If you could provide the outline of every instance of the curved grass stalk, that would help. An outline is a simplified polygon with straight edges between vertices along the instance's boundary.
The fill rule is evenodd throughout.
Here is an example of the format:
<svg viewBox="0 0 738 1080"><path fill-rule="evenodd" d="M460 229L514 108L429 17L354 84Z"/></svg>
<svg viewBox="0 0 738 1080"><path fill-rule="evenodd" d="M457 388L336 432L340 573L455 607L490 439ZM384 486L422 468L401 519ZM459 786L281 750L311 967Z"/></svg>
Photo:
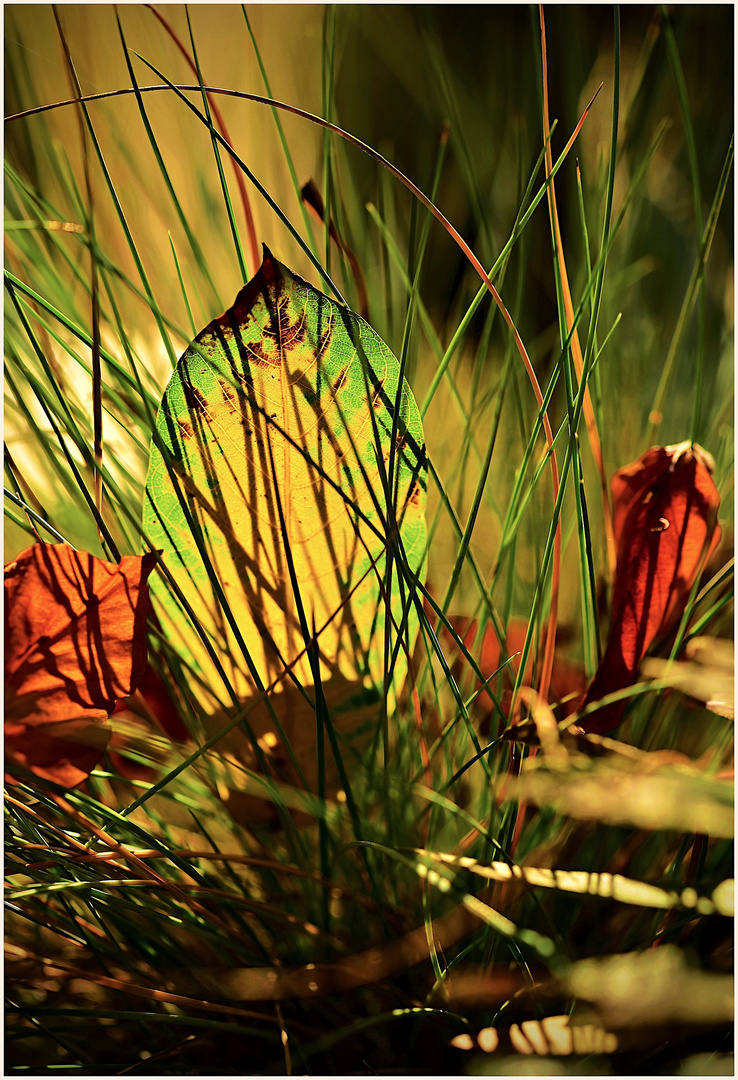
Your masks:
<svg viewBox="0 0 738 1080"><path fill-rule="evenodd" d="M165 89L172 89L211 131L266 196L284 222L284 217L228 143L212 126L196 107L184 97L182 91L197 91L236 97L277 108L306 119L341 137L361 150L385 168L411 192L434 216L454 240L479 275L498 307L512 335L534 392L540 410L543 405L543 398L538 381L521 337L501 297L477 257L460 234L429 198L395 166L375 150L352 134L322 118L294 106L259 95L219 88L168 83L161 86L138 88L141 93ZM11 116L6 119L11 121L66 106L70 100L37 107ZM129 87L120 90L87 96L82 100L89 101L118 96L133 92ZM584 111L567 148L571 145L579 132L599 91L599 86ZM544 414L544 430L550 446L554 440L547 414ZM323 268L318 266L321 276L327 280L340 300L345 303ZM552 454L552 478L556 469L554 485L558 491L558 473L555 460ZM315 258L299 237L297 237L312 263L316 263ZM142 57L138 57L162 79L162 74ZM290 225L290 231L295 235L294 230Z"/></svg>
<svg viewBox="0 0 738 1080"><path fill-rule="evenodd" d="M559 499L559 473L554 449L554 438L540 386L523 341L505 304L477 257L455 228L428 197L394 165L372 148L336 125L296 107L257 95L200 86L182 87L166 83L209 129L213 138L220 142L256 185L300 243L302 248L341 301L345 302L326 272L320 265L279 208L233 149L208 120L183 94L183 89L224 93L271 106L300 116L340 136L363 151L385 168L409 190L443 226L471 263L498 307L510 331L532 387L539 409L539 414L549 450L555 509ZM552 601L557 594L560 571L560 539L557 514L555 518L557 540L554 552ZM567 152L580 130L595 98L599 92L599 87L585 110L566 148ZM13 119L39 111L46 111L49 107L44 106L15 115ZM550 622L555 626L555 603L552 602ZM155 67L140 57L160 78L165 78ZM122 91L115 91L102 96L118 96ZM549 640L553 648L553 634L549 633ZM519 232L528 215L519 224ZM552 652L547 667L552 666ZM54 107L60 107L67 103L56 103ZM481 748L478 744L474 747L478 753ZM139 94L147 89L140 87ZM514 233L508 244L513 243ZM481 762L486 766L484 757Z"/></svg>
<svg viewBox="0 0 738 1080"><path fill-rule="evenodd" d="M584 362L574 319L574 313L558 217L553 180L548 189L549 211L567 329L571 335L571 352L580 383L584 376ZM600 478L604 514L605 530L610 570L614 571L615 553L613 524L601 446L589 390L585 380L584 411L590 444ZM561 535L559 527L555 539L549 623L539 683L539 691L543 699L547 697L552 672L556 630L561 551ZM548 69L543 5L539 5L541 33L543 136L546 143L545 160L547 178L551 173L553 165L549 134ZM614 148L617 138L617 108L619 85L619 35L616 33L616 73L614 89L613 126L613 150L610 163L610 176L604 231L607 236L612 202L612 188L614 181ZM592 324L594 329L604 273L604 262L601 268L592 309ZM554 488L554 503L558 493Z"/></svg>

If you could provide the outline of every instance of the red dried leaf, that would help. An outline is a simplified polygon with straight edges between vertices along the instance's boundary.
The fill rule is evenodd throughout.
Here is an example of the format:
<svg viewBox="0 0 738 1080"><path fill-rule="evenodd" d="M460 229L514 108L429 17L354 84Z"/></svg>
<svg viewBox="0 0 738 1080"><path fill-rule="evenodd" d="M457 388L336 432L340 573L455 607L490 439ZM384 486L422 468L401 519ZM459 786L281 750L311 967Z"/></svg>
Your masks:
<svg viewBox="0 0 738 1080"><path fill-rule="evenodd" d="M115 711L131 710L138 715L152 719L161 732L176 742L187 742L190 737L170 694L169 688L149 663L143 675L137 682L136 693L129 698L118 702Z"/></svg>
<svg viewBox="0 0 738 1080"><path fill-rule="evenodd" d="M117 700L132 693L146 668L147 580L157 558L152 554L124 557L118 566L63 545L34 544L5 567L5 727L7 760L63 785L74 786L86 778L106 746L109 734L99 723L111 714Z"/></svg>
<svg viewBox="0 0 738 1080"><path fill-rule="evenodd" d="M86 780L108 745L110 733L99 721L75 720L29 725L5 720L5 739L6 769L11 770L14 764L67 788L72 788ZM15 778L6 770L5 780L13 783Z"/></svg>
<svg viewBox="0 0 738 1080"><path fill-rule="evenodd" d="M564 659L558 648L555 653L549 696L552 702L566 699L581 694L586 684L583 671ZM506 685L511 688L519 667L519 657L515 655L523 650L528 624L523 618L512 618L507 627L505 646L508 655L512 656L505 680ZM485 679L490 678L499 668L502 662L500 644L492 625L487 625L477 659L478 666ZM477 633L477 622L461 616L452 616L448 620L467 648L472 653ZM533 658L529 657L525 683L531 683ZM574 711L575 704L569 703L564 705L564 714ZM491 703L491 697L484 691L485 702ZM503 700L503 705L507 709L508 692ZM451 636L446 631L444 635L450 642ZM496 690L495 682L491 689ZM480 685L477 681L476 688Z"/></svg>
<svg viewBox="0 0 738 1080"><path fill-rule="evenodd" d="M152 667L148 666L138 685L137 689L159 729L173 741L182 742L189 740L189 734L176 708L167 685Z"/></svg>
<svg viewBox="0 0 738 1080"><path fill-rule="evenodd" d="M611 623L606 652L580 708L634 683L640 663L655 638L668 631L679 618L696 577L721 539L717 520L720 498L711 476L714 466L713 458L698 446L688 442L666 447L652 447L635 462L614 474L611 483L615 512L614 518L617 564L613 595ZM618 726L627 702L607 706L580 721L586 732L604 733Z"/></svg>

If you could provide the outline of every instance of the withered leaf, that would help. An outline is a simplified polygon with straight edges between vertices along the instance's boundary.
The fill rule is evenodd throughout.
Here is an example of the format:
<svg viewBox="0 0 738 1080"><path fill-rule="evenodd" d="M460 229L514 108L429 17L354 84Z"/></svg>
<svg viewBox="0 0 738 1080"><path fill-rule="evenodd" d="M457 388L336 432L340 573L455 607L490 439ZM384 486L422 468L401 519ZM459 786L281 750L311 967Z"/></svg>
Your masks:
<svg viewBox="0 0 738 1080"><path fill-rule="evenodd" d="M117 566L65 545L34 544L5 567L5 728L7 760L61 784L72 787L86 778L108 743L108 732L99 725L114 710L116 701L132 693L146 668L147 579L156 561L156 555L125 556Z"/></svg>
<svg viewBox="0 0 738 1080"><path fill-rule="evenodd" d="M549 693L550 702L564 702L562 712L567 715L574 710L578 698L583 692L586 685L586 677L579 667L565 659L562 650L556 648ZM519 667L519 654L523 649L528 625L525 619L512 617L506 627L505 652L511 657L503 682L503 704L506 710L509 703L510 691ZM503 663L502 652L498 638L492 625L488 623L475 657L480 671L487 680L496 673ZM476 640L478 623L463 616L450 616L449 623L472 655ZM533 670L533 656L528 659L524 682L527 686L531 683ZM491 698L485 690L481 696L485 705L491 704ZM445 640L453 644L453 638L444 627L442 631ZM491 685L493 692L497 690L496 679ZM474 689L480 689L478 681Z"/></svg>
<svg viewBox="0 0 738 1080"><path fill-rule="evenodd" d="M671 446L650 448L635 462L615 473L611 482L615 510L614 521L617 561L609 636L602 662L582 703L583 707L634 683L641 660L657 636L666 632L680 616L692 585L721 537L717 519L720 499L711 475L715 466L709 454L696 445L686 442ZM583 730L602 734L618 726L626 705L619 701L581 719Z"/></svg>

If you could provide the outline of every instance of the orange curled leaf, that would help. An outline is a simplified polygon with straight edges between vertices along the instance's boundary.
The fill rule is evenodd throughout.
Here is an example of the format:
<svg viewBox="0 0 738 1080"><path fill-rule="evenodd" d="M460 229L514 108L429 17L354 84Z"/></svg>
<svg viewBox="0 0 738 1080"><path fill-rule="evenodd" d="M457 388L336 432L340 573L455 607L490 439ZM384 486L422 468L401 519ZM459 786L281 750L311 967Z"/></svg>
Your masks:
<svg viewBox="0 0 738 1080"><path fill-rule="evenodd" d="M581 707L634 683L641 660L657 636L668 631L679 618L696 577L719 542L721 532L717 520L720 498L712 478L714 460L700 447L686 442L671 446L650 448L635 462L615 473L611 482L615 510L614 523L617 560L610 630L605 654ZM627 703L618 701L580 720L585 731L602 734L618 726Z"/></svg>
<svg viewBox="0 0 738 1080"><path fill-rule="evenodd" d="M566 716L573 711L577 700L586 685L586 679L581 669L565 659L561 650L556 649L548 697L551 702L565 702L563 711ZM503 702L506 712L509 705L510 691L519 667L519 654L523 649L528 625L525 619L513 617L506 627L505 649L511 660L504 681ZM503 662L499 641L492 625L488 623L476 656L480 672L487 679L494 675ZM464 616L451 616L448 621L471 653L474 648L478 625L476 620L470 620ZM524 682L527 686L531 684L533 661L532 655L528 661ZM483 693L485 705L493 703L486 689ZM442 634L447 641L452 642L451 635L445 629ZM496 683L492 682L492 690L496 692ZM574 702L566 701L574 694ZM477 681L475 689L479 689L480 685ZM544 629L544 643L546 634Z"/></svg>
<svg viewBox="0 0 738 1080"><path fill-rule="evenodd" d="M137 681L136 692L131 698L118 701L114 711L118 712L131 710L136 714L152 720L160 731L175 742L185 742L189 740L189 734L180 716L167 684L149 663L141 677Z"/></svg>
<svg viewBox="0 0 738 1080"><path fill-rule="evenodd" d="M147 580L156 560L156 555L125 556L117 566L65 545L34 544L5 567L5 728L7 760L56 782L72 787L86 778L107 745L109 734L98 724L113 712L117 700L131 694L145 671L147 659L146 630L148 607Z"/></svg>

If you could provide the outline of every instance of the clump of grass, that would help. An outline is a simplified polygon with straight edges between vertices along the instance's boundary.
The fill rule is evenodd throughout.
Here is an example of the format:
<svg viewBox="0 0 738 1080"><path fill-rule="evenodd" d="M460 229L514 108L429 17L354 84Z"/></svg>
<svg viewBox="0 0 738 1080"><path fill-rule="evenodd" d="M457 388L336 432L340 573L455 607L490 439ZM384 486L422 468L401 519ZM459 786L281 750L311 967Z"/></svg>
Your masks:
<svg viewBox="0 0 738 1080"><path fill-rule="evenodd" d="M699 441L715 458L725 542L682 614L681 638L732 636L732 372L731 123L715 103L728 92L728 9L552 9L543 53L538 14L511 8L169 8L17 8L7 11L8 113L6 176L6 550L9 558L36 539L61 540L111 559L143 550L140 508L156 408L176 357L256 270L255 239L325 291L327 275L356 310L367 292L370 322L398 356L422 410L429 457L429 571L417 605L421 627L406 688L369 753L346 754L348 784L321 797L315 789L243 766L201 724L205 698L166 638L150 627L150 661L164 676L193 741L176 745L133 710L112 716L115 748L80 790L66 791L29 774L7 790L9 1072L284 1073L515 1071L515 1053L541 1053L547 1071L652 1072L687 1070L726 1050L729 926L731 733L726 719L657 684L639 684L617 742L551 740L541 753L505 738L511 689L526 702L523 680L484 665L483 635L501 638L521 619L530 682L543 695L562 655L591 677L602 650L612 569L601 480L657 442ZM623 953L622 983L643 1001L640 1017L591 981L592 963ZM285 102L362 138L373 157L324 126L259 101L200 91L198 84ZM562 1046L536 1022L567 1013L600 1034ZM312 178L321 194L323 222L312 217L299 191ZM125 88L134 92L27 114L37 107ZM376 159L381 154L419 186L424 203ZM487 271L504 313L462 249L466 244ZM566 146L601 80L604 84L572 148ZM315 741L319 768L333 763L331 739ZM434 210L454 224L455 239L433 220ZM453 616L478 624L469 639ZM545 179L555 167L555 205Z"/></svg>

